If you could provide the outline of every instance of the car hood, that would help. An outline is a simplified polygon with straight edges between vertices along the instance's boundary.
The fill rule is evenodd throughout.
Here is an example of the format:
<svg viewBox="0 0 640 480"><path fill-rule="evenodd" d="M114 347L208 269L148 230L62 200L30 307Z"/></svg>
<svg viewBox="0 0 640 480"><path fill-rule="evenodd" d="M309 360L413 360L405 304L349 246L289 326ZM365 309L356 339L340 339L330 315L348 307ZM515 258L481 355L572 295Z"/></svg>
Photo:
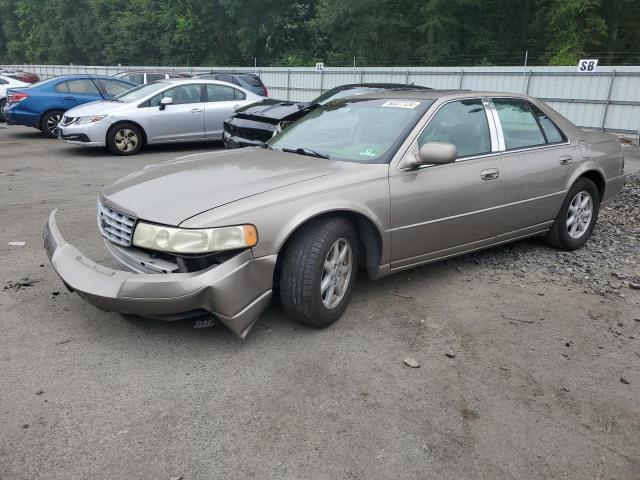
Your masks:
<svg viewBox="0 0 640 480"><path fill-rule="evenodd" d="M130 108L132 104L128 103L123 103L112 101L99 100L84 104L66 111L64 116L71 117L78 117L85 116L102 115L117 111L124 110Z"/></svg>
<svg viewBox="0 0 640 480"><path fill-rule="evenodd" d="M315 105L313 103L305 102L293 102L271 99L267 99L250 105L237 110L235 116L241 118L246 118L268 120L274 123L287 119L290 117L297 118L303 111L307 111Z"/></svg>
<svg viewBox="0 0 640 480"><path fill-rule="evenodd" d="M101 192L101 201L118 210L144 220L167 225L178 225L189 218L211 209L248 197L256 196L256 202L260 203L259 194L335 173L354 164L258 148L248 148L236 150L212 152L190 155L157 165L149 166L118 181Z"/></svg>

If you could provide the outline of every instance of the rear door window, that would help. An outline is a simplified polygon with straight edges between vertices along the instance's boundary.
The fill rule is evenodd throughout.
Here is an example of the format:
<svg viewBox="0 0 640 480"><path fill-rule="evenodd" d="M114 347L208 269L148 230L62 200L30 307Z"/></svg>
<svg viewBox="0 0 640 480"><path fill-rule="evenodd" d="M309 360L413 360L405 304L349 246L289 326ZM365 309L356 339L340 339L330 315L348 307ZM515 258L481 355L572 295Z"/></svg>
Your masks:
<svg viewBox="0 0 640 480"><path fill-rule="evenodd" d="M530 110L527 102L517 99L493 99L494 104L501 124L505 142L505 146L507 150L544 145L546 142L545 138L536 119Z"/></svg>
<svg viewBox="0 0 640 480"><path fill-rule="evenodd" d="M207 93L207 101L211 102L232 101L236 99L235 94L236 89L224 85L208 84L206 85Z"/></svg>
<svg viewBox="0 0 640 480"><path fill-rule="evenodd" d="M451 102L447 103L439 109L418 138L418 145L421 146L429 142L437 142L450 143L456 145L458 158L480 155L491 152L491 138L486 113L481 99L471 99Z"/></svg>
<svg viewBox="0 0 640 480"><path fill-rule="evenodd" d="M528 102L529 107L536 117L542 129L548 143L560 143L566 141L566 137L564 135L548 116L540 109L536 106Z"/></svg>
<svg viewBox="0 0 640 480"><path fill-rule="evenodd" d="M55 85L54 88L57 92L63 93L67 93L69 92L69 88L68 87L67 82L62 82Z"/></svg>
<svg viewBox="0 0 640 480"><path fill-rule="evenodd" d="M99 95L99 92L94 82L90 79L79 79L75 80L69 80L66 82L70 93L74 93L93 94Z"/></svg>

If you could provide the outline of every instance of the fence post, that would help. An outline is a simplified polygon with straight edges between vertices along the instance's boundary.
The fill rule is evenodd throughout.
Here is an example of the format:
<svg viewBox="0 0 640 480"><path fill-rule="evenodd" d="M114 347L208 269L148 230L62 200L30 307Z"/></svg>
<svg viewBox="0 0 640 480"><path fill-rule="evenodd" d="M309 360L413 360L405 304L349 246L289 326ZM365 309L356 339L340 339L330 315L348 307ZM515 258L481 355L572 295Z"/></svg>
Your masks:
<svg viewBox="0 0 640 480"><path fill-rule="evenodd" d="M361 70L360 75L360 82L358 83L362 84L364 79L364 74L365 74L364 70Z"/></svg>
<svg viewBox="0 0 640 480"><path fill-rule="evenodd" d="M459 84L458 89L461 90L462 90L463 81L464 77L464 70L462 70L460 71Z"/></svg>
<svg viewBox="0 0 640 480"><path fill-rule="evenodd" d="M290 69L287 69L287 100L290 100L290 94L291 90L290 81L291 72Z"/></svg>
<svg viewBox="0 0 640 480"><path fill-rule="evenodd" d="M612 72L610 79L607 96L604 110L602 118L601 129L603 131L605 131L605 126L609 105L611 100L611 96L614 82L616 74L615 68Z"/></svg>
<svg viewBox="0 0 640 480"><path fill-rule="evenodd" d="M533 77L534 72L531 70L529 70L527 77L525 89L525 95L528 95L529 91L530 83L532 75Z"/></svg>
<svg viewBox="0 0 640 480"><path fill-rule="evenodd" d="M407 70L405 80L405 84L409 84L409 80L410 72L411 71Z"/></svg>
<svg viewBox="0 0 640 480"><path fill-rule="evenodd" d="M320 86L320 94L324 93L324 70L321 71Z"/></svg>

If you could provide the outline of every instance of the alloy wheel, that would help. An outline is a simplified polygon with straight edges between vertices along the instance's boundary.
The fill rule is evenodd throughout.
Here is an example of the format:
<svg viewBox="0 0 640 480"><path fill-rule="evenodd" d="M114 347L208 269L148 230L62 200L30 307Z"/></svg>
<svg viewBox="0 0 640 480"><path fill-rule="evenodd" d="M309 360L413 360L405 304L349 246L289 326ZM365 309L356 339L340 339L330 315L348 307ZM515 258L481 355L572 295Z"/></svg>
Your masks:
<svg viewBox="0 0 640 480"><path fill-rule="evenodd" d="M132 129L124 128L117 131L115 135L115 145L120 151L127 152L134 150L137 146L139 142L138 136Z"/></svg>
<svg viewBox="0 0 640 480"><path fill-rule="evenodd" d="M324 261L320 287L323 305L328 309L332 309L338 306L344 297L349 285L353 264L353 255L350 243L346 238L339 238L330 249Z"/></svg>
<svg viewBox="0 0 640 480"><path fill-rule="evenodd" d="M585 191L580 191L575 195L570 204L568 209L566 222L568 233L572 238L577 239L583 236L588 229L593 215L593 200L590 194Z"/></svg>
<svg viewBox="0 0 640 480"><path fill-rule="evenodd" d="M46 120L46 127L49 133L53 135L57 135L58 131L58 124L59 124L61 120L63 115L61 114L56 113L49 116Z"/></svg>

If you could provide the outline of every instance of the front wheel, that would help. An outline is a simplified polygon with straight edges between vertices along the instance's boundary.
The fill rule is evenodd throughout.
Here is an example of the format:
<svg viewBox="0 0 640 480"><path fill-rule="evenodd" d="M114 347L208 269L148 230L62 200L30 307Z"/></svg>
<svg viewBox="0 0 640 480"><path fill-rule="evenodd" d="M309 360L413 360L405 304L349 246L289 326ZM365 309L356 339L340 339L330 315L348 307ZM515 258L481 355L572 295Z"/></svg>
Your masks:
<svg viewBox="0 0 640 480"><path fill-rule="evenodd" d="M62 119L64 112L60 110L53 110L45 113L41 119L40 125L40 129L47 137L52 138L57 138L58 134L58 125Z"/></svg>
<svg viewBox="0 0 640 480"><path fill-rule="evenodd" d="M298 322L317 328L327 327L339 319L347 307L356 279L358 269L359 247L357 232L351 221L341 217L315 219L296 232L283 253L283 260L281 266L279 284L281 303L286 314Z"/></svg>
<svg viewBox="0 0 640 480"><path fill-rule="evenodd" d="M111 152L117 155L133 155L137 153L141 150L143 142L143 136L140 128L133 124L129 123L120 123L111 128L108 132L106 140L107 146Z"/></svg>
<svg viewBox="0 0 640 480"><path fill-rule="evenodd" d="M597 186L588 178L579 178L570 189L551 229L545 238L548 243L563 250L575 250L582 247L591 235L597 219L600 205L600 198Z"/></svg>

